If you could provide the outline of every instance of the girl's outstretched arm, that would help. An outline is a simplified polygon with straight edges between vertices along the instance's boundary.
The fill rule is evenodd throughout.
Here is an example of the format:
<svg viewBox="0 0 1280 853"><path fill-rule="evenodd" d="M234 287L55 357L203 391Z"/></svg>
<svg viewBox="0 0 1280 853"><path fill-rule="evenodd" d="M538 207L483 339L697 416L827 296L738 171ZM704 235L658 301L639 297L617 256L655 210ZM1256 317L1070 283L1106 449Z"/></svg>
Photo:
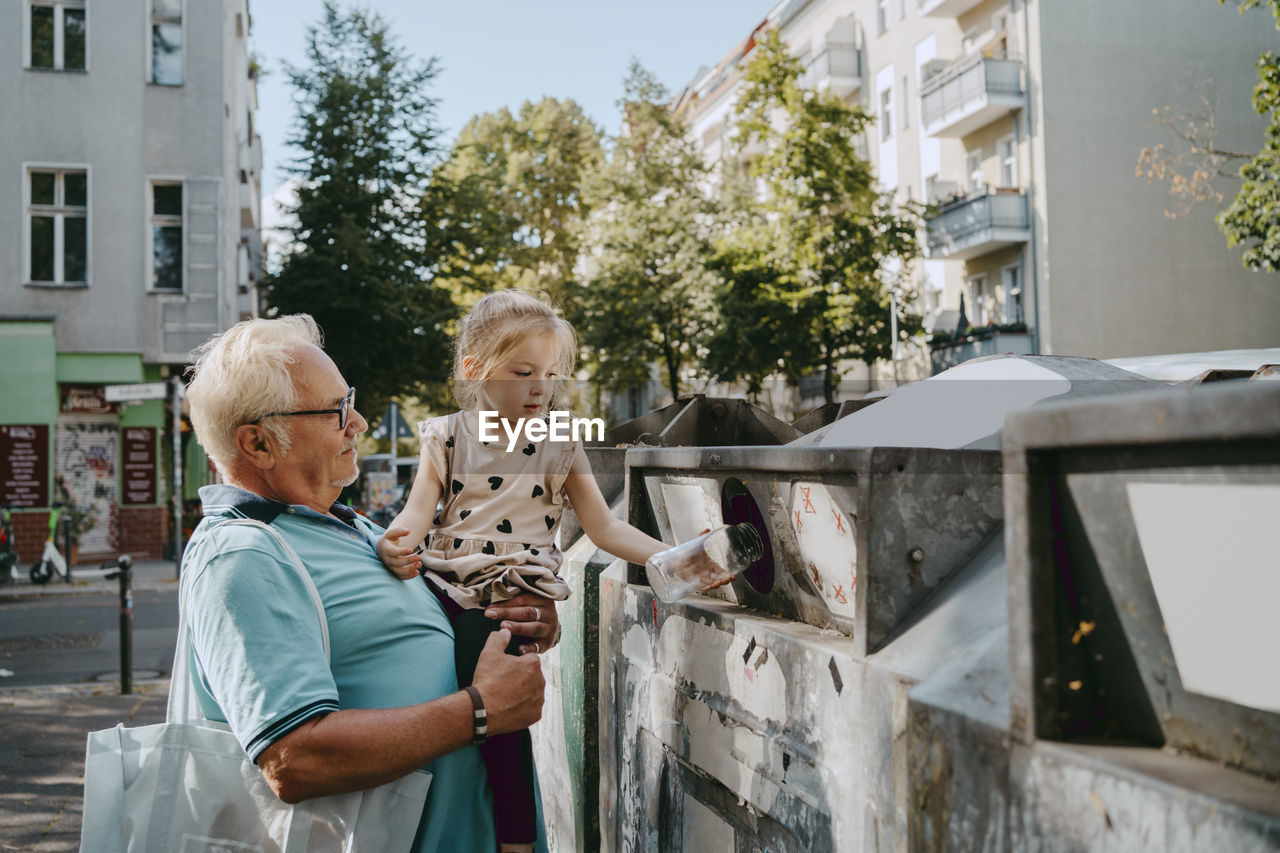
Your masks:
<svg viewBox="0 0 1280 853"><path fill-rule="evenodd" d="M407 580L416 576L421 566L421 557L413 551L425 538L430 530L443 489L442 474L436 471L424 445L420 457L420 464L405 505L389 526L386 533L377 543L377 552L386 567L400 578Z"/></svg>
<svg viewBox="0 0 1280 853"><path fill-rule="evenodd" d="M564 488L582 525L584 531L594 544L609 553L640 565L644 564L652 554L670 547L664 543L648 535L613 515L600 492L584 450L581 446L576 448L574 460Z"/></svg>

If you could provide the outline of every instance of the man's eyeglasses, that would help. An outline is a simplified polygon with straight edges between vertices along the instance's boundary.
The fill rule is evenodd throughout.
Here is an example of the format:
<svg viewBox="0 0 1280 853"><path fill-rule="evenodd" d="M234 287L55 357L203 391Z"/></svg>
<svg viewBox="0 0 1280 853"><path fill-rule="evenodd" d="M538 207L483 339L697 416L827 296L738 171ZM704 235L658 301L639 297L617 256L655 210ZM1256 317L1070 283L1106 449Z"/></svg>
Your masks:
<svg viewBox="0 0 1280 853"><path fill-rule="evenodd" d="M345 430L349 413L353 408L356 389L350 386L345 397L337 408L318 410L305 410L281 412L275 412L263 415L248 423L256 425L264 418L280 416L294 416L315 415L338 414L339 430Z"/></svg>

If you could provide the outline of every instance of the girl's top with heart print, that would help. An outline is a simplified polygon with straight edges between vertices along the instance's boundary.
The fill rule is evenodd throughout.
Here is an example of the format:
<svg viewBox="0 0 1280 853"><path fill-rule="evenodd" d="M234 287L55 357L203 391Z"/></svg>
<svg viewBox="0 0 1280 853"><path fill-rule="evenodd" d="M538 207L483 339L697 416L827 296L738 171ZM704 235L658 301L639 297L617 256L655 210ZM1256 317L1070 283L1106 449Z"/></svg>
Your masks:
<svg viewBox="0 0 1280 853"><path fill-rule="evenodd" d="M558 573L564 557L554 543L557 528L567 500L562 489L581 443L569 441L520 442L508 453L505 437L497 441L480 442L477 411L462 411L420 422L419 433L426 457L436 468L443 484L440 507L430 534L420 550L425 574L463 608L483 607L529 591L555 601L569 598L570 589Z"/></svg>

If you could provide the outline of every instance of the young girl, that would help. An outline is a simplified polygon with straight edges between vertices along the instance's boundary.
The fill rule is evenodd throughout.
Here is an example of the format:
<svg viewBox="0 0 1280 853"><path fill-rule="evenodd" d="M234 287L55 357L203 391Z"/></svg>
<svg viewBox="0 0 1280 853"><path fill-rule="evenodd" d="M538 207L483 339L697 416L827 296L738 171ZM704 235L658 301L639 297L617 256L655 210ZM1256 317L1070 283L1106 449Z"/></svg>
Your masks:
<svg viewBox="0 0 1280 853"><path fill-rule="evenodd" d="M508 290L483 297L464 320L457 339L453 373L455 397L463 410L420 423L421 462L406 505L377 546L380 558L397 576L407 579L420 572L443 600L453 622L459 684L468 685L488 634L498 629L499 622L484 617L484 607L529 592L548 598L547 606L567 598L570 590L558 573L563 558L553 539L567 498L592 542L609 553L639 564L667 546L613 516L594 479L580 442L528 439L521 430L519 442L510 442L522 422L545 417L573 369L577 339L570 324L546 303L523 292ZM528 730L490 738L481 747L493 791L497 836L502 852L531 850L537 834L530 735ZM507 653L518 653L519 641L514 637Z"/></svg>

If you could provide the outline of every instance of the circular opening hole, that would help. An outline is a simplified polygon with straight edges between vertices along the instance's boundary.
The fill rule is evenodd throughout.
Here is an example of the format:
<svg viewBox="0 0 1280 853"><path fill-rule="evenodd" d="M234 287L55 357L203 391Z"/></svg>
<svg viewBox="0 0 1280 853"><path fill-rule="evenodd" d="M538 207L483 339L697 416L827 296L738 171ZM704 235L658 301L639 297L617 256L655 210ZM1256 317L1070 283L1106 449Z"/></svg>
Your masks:
<svg viewBox="0 0 1280 853"><path fill-rule="evenodd" d="M722 516L726 524L749 523L759 535L763 548L762 556L741 574L753 590L761 594L769 594L774 586L774 564L771 544L763 516L756 502L741 480L731 477L722 486Z"/></svg>

